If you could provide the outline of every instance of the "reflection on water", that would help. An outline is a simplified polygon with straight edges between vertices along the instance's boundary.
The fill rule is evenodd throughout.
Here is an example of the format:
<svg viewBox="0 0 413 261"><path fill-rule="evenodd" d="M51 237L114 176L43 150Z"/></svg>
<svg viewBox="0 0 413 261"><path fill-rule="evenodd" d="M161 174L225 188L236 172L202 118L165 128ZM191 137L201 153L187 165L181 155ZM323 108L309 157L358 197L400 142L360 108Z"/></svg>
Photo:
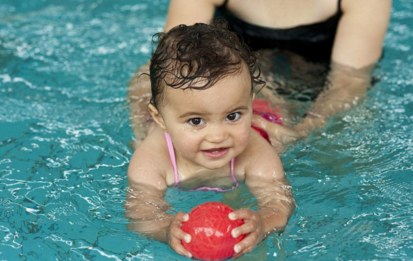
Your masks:
<svg viewBox="0 0 413 261"><path fill-rule="evenodd" d="M150 35L161 29L165 18L167 0L151 1L147 0L114 2L109 0L60 2L52 1L18 1L5 0L0 2L0 255L3 260L97 259L102 260L183 260L165 245L141 237L126 229L127 221L124 208L127 187L126 172L132 151L127 144L133 138L126 101L126 85L136 69L147 61L151 52ZM410 260L413 255L413 205L412 201L413 167L413 106L412 31L413 5L409 0L394 0L393 14L385 44L385 56L374 73L381 78L355 108L335 116L326 127L314 132L308 139L292 144L281 157L298 206L284 232L271 237L243 259L300 260L360 260L387 259ZM166 191L166 201L174 206L171 211L189 211L198 204L210 201L221 201L235 208L256 208L256 202L244 185L229 193ZM292 103L291 108L298 109L297 117L306 113L312 94L304 92L307 76L300 75L300 67L292 68L280 66L286 61L280 56L274 65L296 75L297 88L285 90L286 79L274 78L280 94ZM314 70L314 77L325 74ZM315 86L323 86L321 79Z"/></svg>

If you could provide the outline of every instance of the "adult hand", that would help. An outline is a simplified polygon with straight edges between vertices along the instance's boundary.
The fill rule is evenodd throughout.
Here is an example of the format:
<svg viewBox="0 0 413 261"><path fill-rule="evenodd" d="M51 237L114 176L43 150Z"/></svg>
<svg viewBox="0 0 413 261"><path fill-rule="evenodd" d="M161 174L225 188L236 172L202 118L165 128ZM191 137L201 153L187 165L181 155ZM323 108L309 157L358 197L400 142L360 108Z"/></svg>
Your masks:
<svg viewBox="0 0 413 261"><path fill-rule="evenodd" d="M252 126L254 126L264 130L269 136L270 141L272 146L276 147L280 145L282 146L286 144L294 141L300 138L305 137L307 133L305 131L297 130L287 126L271 122L258 115L253 115L252 122Z"/></svg>
<svg viewBox="0 0 413 261"><path fill-rule="evenodd" d="M181 228L182 224L182 222L185 222L189 220L189 215L185 213L181 212L180 212L175 215L175 216L167 230L167 235L168 245L177 253L187 257L190 258L192 257L191 253L185 249L181 242L181 240L183 240L188 243L191 241L191 236L183 231Z"/></svg>
<svg viewBox="0 0 413 261"><path fill-rule="evenodd" d="M326 121L322 116L309 112L307 112L307 116L303 119L293 129L299 133L308 133L314 130L315 129L325 126L326 122Z"/></svg>
<svg viewBox="0 0 413 261"><path fill-rule="evenodd" d="M264 237L264 225L263 221L261 217L258 213L248 209L239 209L229 214L229 219L234 220L240 219L244 220L244 224L236 228L231 231L232 236L235 238L243 234L246 234L246 237L240 242L234 246L234 250L237 254L233 258L237 258L243 255L252 251L252 249L260 243Z"/></svg>

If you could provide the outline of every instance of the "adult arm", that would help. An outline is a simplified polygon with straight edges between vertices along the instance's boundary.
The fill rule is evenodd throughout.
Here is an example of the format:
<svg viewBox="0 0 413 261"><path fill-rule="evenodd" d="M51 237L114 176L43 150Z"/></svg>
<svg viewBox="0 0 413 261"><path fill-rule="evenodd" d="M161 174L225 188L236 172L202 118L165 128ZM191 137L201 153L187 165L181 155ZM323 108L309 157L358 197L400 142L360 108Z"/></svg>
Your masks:
<svg viewBox="0 0 413 261"><path fill-rule="evenodd" d="M355 106L361 98L365 96L366 91L370 85L371 74L374 68L375 63L379 60L382 54L382 47L390 17L392 0L365 0L361 1L355 0L346 0L342 2L343 15L339 23L332 52L332 65L327 80L326 87L316 100L312 105L305 118L294 128L304 135L314 129L321 127L328 121L330 117L337 113Z"/></svg>
<svg viewBox="0 0 413 261"><path fill-rule="evenodd" d="M133 131L135 135L135 149L140 145L149 132L153 126L153 121L151 120L151 116L147 107L150 101L151 97L151 85L149 77L149 62L148 62L136 71L129 83L127 91L127 101L130 107L130 119Z"/></svg>

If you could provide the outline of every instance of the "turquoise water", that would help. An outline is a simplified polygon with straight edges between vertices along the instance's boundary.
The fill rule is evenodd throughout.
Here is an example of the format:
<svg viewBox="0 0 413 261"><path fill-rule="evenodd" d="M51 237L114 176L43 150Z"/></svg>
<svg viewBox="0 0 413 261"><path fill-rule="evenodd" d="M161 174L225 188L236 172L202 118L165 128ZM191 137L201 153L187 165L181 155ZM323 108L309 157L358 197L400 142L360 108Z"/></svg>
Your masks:
<svg viewBox="0 0 413 261"><path fill-rule="evenodd" d="M126 103L126 85L135 70L148 60L151 50L151 34L162 30L166 15L168 0L133 0L111 1L74 0L70 1L44 0L24 1L2 0L0 4L0 260L184 260L166 245L143 238L126 229L123 205L125 200L126 172L132 151L128 144L133 138L128 117L128 107ZM385 55L375 73L382 79L368 94L367 98L356 108L335 117L325 129L316 132L307 140L290 147L282 156L284 168L291 183L298 206L284 233L272 236L244 258L260 260L413 260L413 73L413 3L409 0L395 0L391 22L385 43ZM167 201L173 204L176 211L188 211L200 203L215 200L226 202L235 208L244 207L255 208L255 203L245 186L224 195L213 193L168 191Z"/></svg>

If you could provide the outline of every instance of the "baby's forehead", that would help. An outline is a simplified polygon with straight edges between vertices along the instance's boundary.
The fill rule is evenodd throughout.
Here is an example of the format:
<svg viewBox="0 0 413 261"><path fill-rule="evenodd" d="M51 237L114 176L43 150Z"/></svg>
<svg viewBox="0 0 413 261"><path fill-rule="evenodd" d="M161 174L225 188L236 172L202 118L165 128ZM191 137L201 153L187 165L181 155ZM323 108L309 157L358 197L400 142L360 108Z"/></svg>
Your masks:
<svg viewBox="0 0 413 261"><path fill-rule="evenodd" d="M252 94L252 77L249 68L245 62L241 62L238 66L234 66L231 71L227 71L226 73L219 74L215 77L207 72L200 76L186 77L183 71L171 71L165 75L161 85L161 90L158 97L159 105L164 106L174 101L178 103L180 99L190 98L195 99L199 99L198 96L191 97L187 95L193 92L206 95L209 89L217 89L218 92L225 92L227 83L235 84L237 88L231 88L232 92L239 92L244 88L250 94Z"/></svg>
<svg viewBox="0 0 413 261"><path fill-rule="evenodd" d="M207 79L201 78L196 82L189 83L179 88L174 88L170 86L164 86L163 97L163 103L174 102L178 103L184 99L195 99L200 100L205 96L213 94L213 95L220 96L220 94L228 96L236 96L240 94L245 93L251 94L252 90L252 85L251 78L248 71L244 70L240 70L240 72L234 73L226 76L216 81L209 84Z"/></svg>
<svg viewBox="0 0 413 261"><path fill-rule="evenodd" d="M241 63L223 68L223 73L213 74L208 70L202 73L198 73L194 74L190 66L185 63L173 66L175 68L170 68L170 72L164 75L163 88L167 88L194 89L198 89L200 90L209 88L221 81L227 78L239 77L244 80L247 79L251 80L251 74L247 65L243 60Z"/></svg>

